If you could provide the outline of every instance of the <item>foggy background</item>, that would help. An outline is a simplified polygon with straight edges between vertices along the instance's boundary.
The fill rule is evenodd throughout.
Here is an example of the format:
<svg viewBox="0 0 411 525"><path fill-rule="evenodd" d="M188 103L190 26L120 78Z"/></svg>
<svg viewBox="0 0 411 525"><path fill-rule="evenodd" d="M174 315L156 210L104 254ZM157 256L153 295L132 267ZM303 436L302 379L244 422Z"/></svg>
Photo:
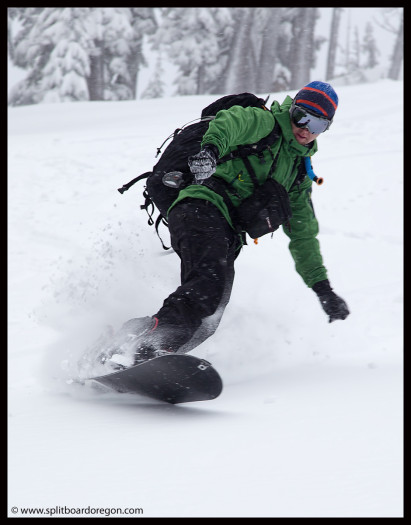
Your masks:
<svg viewBox="0 0 411 525"><path fill-rule="evenodd" d="M248 91L262 93L296 89L315 79L331 81L337 86L376 81L382 78L401 79L403 66L403 8L126 8L86 8L8 8L8 89L10 105L87 100L126 100Z"/></svg>

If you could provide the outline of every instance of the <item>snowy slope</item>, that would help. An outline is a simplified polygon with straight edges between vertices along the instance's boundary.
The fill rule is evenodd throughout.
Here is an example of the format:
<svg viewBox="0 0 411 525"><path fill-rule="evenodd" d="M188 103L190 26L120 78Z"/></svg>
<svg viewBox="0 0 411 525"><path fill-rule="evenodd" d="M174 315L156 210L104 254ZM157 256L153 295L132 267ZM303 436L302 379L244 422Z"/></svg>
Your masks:
<svg viewBox="0 0 411 525"><path fill-rule="evenodd" d="M283 232L248 245L237 261L233 295L217 333L191 353L210 360L223 376L225 389L217 400L170 407L128 395L103 394L67 385L61 361L75 359L106 323L119 327L126 319L156 313L164 298L179 284L178 256L164 252L140 205L142 184L121 196L115 189L154 165L156 148L174 128L197 117L214 96L103 103L95 102L9 108L8 176L9 352L9 516L23 516L26 508L38 508L37 514L96 515L97 511L127 516L160 517L402 517L402 452L403 246L402 83L383 80L373 84L339 87L340 104L332 129L319 139L319 153L313 158L314 171L326 181L314 190L313 201L320 224L320 242L332 286L348 303L352 313L346 321L329 324L315 296L296 274ZM281 101L286 93L271 95Z"/></svg>

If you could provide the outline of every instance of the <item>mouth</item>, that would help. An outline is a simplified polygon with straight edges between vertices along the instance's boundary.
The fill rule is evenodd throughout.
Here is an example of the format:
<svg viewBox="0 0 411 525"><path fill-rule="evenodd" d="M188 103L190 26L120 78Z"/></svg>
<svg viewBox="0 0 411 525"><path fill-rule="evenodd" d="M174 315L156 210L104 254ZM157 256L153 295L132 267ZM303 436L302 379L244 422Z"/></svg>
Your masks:
<svg viewBox="0 0 411 525"><path fill-rule="evenodd" d="M306 141L308 137L305 134L297 133L297 136L300 140L305 141Z"/></svg>

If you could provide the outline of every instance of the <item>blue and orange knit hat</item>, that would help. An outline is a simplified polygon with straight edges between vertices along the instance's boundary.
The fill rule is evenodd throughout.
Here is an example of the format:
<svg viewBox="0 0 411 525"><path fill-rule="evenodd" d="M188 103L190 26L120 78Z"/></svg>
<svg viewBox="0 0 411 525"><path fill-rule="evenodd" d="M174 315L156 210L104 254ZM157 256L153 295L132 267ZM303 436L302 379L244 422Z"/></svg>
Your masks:
<svg viewBox="0 0 411 525"><path fill-rule="evenodd" d="M297 94L294 100L294 103L315 112L329 120L332 120L338 105L338 96L330 84L319 81L313 81L302 88Z"/></svg>

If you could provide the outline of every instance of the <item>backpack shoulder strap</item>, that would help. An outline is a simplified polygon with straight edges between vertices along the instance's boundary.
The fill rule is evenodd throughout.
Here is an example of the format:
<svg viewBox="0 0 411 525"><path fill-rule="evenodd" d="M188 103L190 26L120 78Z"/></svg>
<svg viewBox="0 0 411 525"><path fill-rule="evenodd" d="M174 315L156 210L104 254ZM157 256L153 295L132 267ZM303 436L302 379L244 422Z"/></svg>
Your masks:
<svg viewBox="0 0 411 525"><path fill-rule="evenodd" d="M254 144L240 146L232 152L217 160L217 164L221 164L230 160L237 158L244 158L250 155L260 155L265 149L269 148L272 143L280 136L280 127L277 121L272 131L268 135L264 137Z"/></svg>
<svg viewBox="0 0 411 525"><path fill-rule="evenodd" d="M241 158L245 165L255 187L258 187L258 181L255 173L248 158L251 155L256 155L262 158L263 151L268 148L274 161L271 167L269 176L271 175L275 168L277 161L278 153L275 158L272 154L270 147L275 140L280 137L280 126L276 121L274 128L267 136L262 138L257 143L249 145L239 146L236 150L221 158L217 161L217 165L237 158Z"/></svg>

